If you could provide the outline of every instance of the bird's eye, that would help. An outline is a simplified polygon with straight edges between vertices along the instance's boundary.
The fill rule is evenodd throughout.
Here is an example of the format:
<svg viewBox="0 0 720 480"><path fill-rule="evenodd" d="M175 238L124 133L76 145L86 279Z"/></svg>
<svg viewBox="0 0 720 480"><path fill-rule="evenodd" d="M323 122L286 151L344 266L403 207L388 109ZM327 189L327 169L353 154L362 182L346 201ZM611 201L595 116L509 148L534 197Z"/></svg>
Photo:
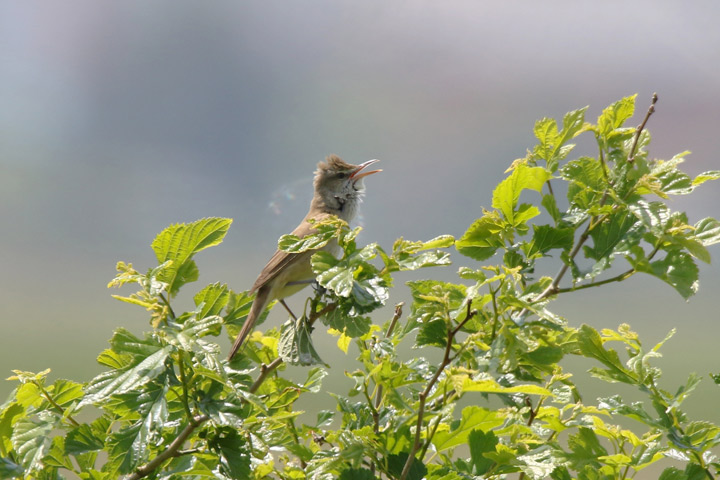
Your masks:
<svg viewBox="0 0 720 480"><path fill-rule="evenodd" d="M336 178L341 179L347 178L348 174L345 172L340 172L336 174Z"/></svg>

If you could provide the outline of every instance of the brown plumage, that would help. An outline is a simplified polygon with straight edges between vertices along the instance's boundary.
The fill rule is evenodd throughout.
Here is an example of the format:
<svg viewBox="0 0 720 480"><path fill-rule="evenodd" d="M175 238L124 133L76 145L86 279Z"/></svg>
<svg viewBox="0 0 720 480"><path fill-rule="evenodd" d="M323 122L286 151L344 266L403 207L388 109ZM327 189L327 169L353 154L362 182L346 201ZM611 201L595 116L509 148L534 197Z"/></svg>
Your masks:
<svg viewBox="0 0 720 480"><path fill-rule="evenodd" d="M371 160L359 165L348 164L336 155L329 155L325 161L318 163L314 181L314 193L308 213L292 234L300 238L312 233L313 229L310 220L319 221L333 215L349 222L355 215L364 193L363 178L380 170L361 172L365 168L379 160ZM257 320L269 303L275 299L282 299L297 292L312 282L314 278L310 260L314 251L308 251L295 254L277 250L263 269L250 290L256 295L247 318L230 351L228 359L232 359L254 327ZM334 240L321 249L335 253L338 247Z"/></svg>

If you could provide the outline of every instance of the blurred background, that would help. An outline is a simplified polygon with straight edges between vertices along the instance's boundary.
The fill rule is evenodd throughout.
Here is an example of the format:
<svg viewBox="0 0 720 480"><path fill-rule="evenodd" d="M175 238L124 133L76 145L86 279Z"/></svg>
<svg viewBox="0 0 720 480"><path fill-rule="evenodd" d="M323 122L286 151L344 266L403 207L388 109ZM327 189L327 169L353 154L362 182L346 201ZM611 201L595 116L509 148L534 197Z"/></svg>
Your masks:
<svg viewBox="0 0 720 480"><path fill-rule="evenodd" d="M156 263L149 243L167 225L214 215L235 219L224 243L197 256L201 277L177 302L187 307L193 292L217 280L238 291L248 288L275 248L277 237L293 229L308 208L314 164L332 152L353 163L379 157L384 173L368 178L361 242L377 241L387 249L398 236L422 241L447 232L458 237L491 201L491 192L510 163L534 146L533 122L590 104L588 120L594 120L606 104L638 92L637 125L656 91L660 100L648 126L654 137L650 155L663 159L687 149L694 151L684 168L693 175L720 167L720 31L716 24L720 9L718 2L589 2L375 1L317 0L313 2L247 1L123 1L25 2L1 0L0 9L0 378L16 369L38 371L52 366L53 376L85 381L100 371L94 360L117 326L139 333L149 329L144 310L113 300L107 286L118 260L131 262L142 272ZM663 349L664 388L673 391L694 371L705 379L686 405L690 417L718 421L718 388L707 375L720 372L720 294L720 267L701 265L701 288L689 303L657 279L639 274L624 283L562 296L552 307L572 324L614 328L627 321L651 347L675 327L678 333ZM673 209L691 211L691 222L720 214L720 184L710 182L690 197L671 200ZM340 354L330 337L319 340L320 355L337 365L332 376L343 379ZM608 395L608 384L589 379L586 396ZM466 260L453 253L456 264L441 275L450 280ZM408 297L400 276L394 301ZM0 399L14 386L0 380ZM586 139L577 152L596 153ZM568 364L580 373L588 366Z"/></svg>

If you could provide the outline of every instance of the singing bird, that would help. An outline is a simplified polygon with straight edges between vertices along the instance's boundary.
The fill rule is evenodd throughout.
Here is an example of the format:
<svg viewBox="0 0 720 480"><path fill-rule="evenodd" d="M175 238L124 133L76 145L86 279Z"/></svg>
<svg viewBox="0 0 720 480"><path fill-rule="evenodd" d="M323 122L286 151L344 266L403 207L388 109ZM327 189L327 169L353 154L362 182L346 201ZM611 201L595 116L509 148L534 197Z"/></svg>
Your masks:
<svg viewBox="0 0 720 480"><path fill-rule="evenodd" d="M318 163L314 179L314 193L308 213L291 234L301 238L313 232L311 221L317 222L332 216L336 216L348 222L352 220L356 214L365 190L363 180L366 176L382 171L378 170L364 171L367 167L379 161L375 159L356 165L347 163L336 155L330 155L322 162ZM275 299L281 300L297 292L312 282L315 277L311 267L311 258L315 250L295 254L277 250L263 269L250 290L256 294L248 316L229 353L228 360L232 359L254 327L257 320L271 301ZM336 254L339 248L335 239L320 249Z"/></svg>

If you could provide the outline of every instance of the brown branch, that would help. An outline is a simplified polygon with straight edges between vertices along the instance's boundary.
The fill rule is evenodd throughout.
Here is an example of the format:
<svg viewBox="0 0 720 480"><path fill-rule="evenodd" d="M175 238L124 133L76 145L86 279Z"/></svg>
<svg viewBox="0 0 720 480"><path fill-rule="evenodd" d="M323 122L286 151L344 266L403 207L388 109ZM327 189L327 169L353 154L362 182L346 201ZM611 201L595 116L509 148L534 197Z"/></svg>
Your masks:
<svg viewBox="0 0 720 480"><path fill-rule="evenodd" d="M210 418L206 415L201 415L192 418L190 422L167 448L151 461L135 470L136 471L125 479L128 480L137 480L145 477L151 473L161 465L165 461L172 457L175 457L184 443L194 430Z"/></svg>
<svg viewBox="0 0 720 480"><path fill-rule="evenodd" d="M655 92L652 97L651 103L641 124L637 127L633 142L628 157L628 162L630 163L634 162L636 150L640 135L644 129L647 122L650 116L654 113L655 109L655 105L658 100L658 96Z"/></svg>

